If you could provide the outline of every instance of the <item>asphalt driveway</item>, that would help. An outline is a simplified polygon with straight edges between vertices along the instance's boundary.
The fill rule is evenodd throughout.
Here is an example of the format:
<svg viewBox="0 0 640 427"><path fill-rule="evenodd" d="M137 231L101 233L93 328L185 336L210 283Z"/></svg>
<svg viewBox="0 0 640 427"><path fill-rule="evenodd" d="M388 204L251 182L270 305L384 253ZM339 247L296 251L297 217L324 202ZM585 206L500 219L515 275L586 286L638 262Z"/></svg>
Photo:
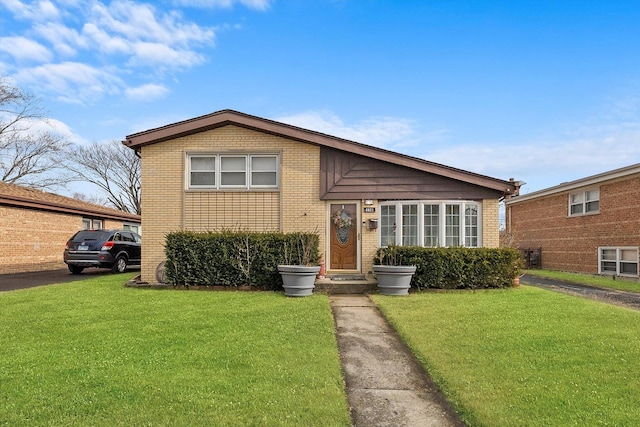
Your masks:
<svg viewBox="0 0 640 427"><path fill-rule="evenodd" d="M36 272L5 274L0 274L0 292L34 287L55 284L61 284L76 281L108 274L111 274L110 269L104 269L88 268L79 275L73 275L66 269ZM140 269L139 267L133 266L128 268L128 270Z"/></svg>
<svg viewBox="0 0 640 427"><path fill-rule="evenodd" d="M552 279L538 277L526 274L520 279L520 283L560 292L613 304L619 305L638 310L640 310L640 294L632 292L623 291L571 283Z"/></svg>

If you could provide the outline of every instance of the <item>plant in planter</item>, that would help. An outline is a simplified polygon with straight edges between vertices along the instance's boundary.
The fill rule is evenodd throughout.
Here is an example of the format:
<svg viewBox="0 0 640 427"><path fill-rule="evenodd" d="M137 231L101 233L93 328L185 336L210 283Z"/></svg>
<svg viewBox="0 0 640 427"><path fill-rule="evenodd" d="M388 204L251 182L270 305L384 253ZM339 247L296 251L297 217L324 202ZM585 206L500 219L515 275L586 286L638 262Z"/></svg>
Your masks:
<svg viewBox="0 0 640 427"><path fill-rule="evenodd" d="M283 286L286 296L308 296L312 295L315 284L316 275L320 272L318 247L319 245L319 238L317 233L293 233L288 235L284 242L283 247L285 264L281 265L277 267L283 281Z"/></svg>
<svg viewBox="0 0 640 427"><path fill-rule="evenodd" d="M374 263L373 270L376 276L378 283L378 289L382 295L408 295L410 287L411 279L416 270L416 265L402 265L402 256L397 247L393 246L389 246L384 248L379 248L374 259Z"/></svg>

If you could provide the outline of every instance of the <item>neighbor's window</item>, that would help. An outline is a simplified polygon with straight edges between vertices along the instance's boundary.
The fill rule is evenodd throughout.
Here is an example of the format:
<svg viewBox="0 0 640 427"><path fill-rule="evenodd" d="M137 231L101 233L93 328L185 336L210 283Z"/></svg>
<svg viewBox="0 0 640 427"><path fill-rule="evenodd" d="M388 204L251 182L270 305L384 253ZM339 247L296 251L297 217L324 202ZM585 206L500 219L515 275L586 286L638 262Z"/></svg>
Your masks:
<svg viewBox="0 0 640 427"><path fill-rule="evenodd" d="M94 230L103 228L103 221L99 219L86 218L82 218L82 228L86 230L87 229L92 229Z"/></svg>
<svg viewBox="0 0 640 427"><path fill-rule="evenodd" d="M187 159L187 174L188 178L187 189L245 189L278 188L278 179L279 159L278 155L248 155L188 154Z"/></svg>
<svg viewBox="0 0 640 427"><path fill-rule="evenodd" d="M128 230L138 234L140 234L140 225L136 224L123 224L123 228L124 230Z"/></svg>
<svg viewBox="0 0 640 427"><path fill-rule="evenodd" d="M480 205L475 202L446 202L418 201L416 202L381 202L380 207L380 246L387 246L398 242L402 245L407 246L421 245L427 247L434 247L441 246L443 241L445 246L459 246L476 247L481 246L480 217Z"/></svg>
<svg viewBox="0 0 640 427"><path fill-rule="evenodd" d="M590 190L569 194L569 210L570 216L574 216L583 215L589 213L595 213L599 212L599 189L594 189Z"/></svg>
<svg viewBox="0 0 640 427"><path fill-rule="evenodd" d="M599 248L599 274L607 274L638 277L638 247L603 247Z"/></svg>

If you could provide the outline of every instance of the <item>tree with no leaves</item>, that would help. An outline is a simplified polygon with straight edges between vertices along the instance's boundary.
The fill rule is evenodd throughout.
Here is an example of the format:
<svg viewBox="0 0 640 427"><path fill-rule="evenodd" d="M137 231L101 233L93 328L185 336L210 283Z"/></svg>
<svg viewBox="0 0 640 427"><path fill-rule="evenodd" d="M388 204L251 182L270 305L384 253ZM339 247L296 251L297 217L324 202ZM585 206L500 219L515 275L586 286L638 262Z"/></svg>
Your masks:
<svg viewBox="0 0 640 427"><path fill-rule="evenodd" d="M91 183L99 187L106 196L108 203L119 210L141 215L140 198L141 172L140 165L140 159L133 150L125 146L118 141L111 141L106 143L95 143L88 146L77 146L68 152L67 168L77 175L77 179Z"/></svg>
<svg viewBox="0 0 640 427"><path fill-rule="evenodd" d="M61 155L69 145L63 138L48 130L38 130L41 125L49 126L47 119L43 117L39 99L29 94L5 78L0 77L0 181L41 189L45 189L63 186L69 181L69 177L61 167Z"/></svg>

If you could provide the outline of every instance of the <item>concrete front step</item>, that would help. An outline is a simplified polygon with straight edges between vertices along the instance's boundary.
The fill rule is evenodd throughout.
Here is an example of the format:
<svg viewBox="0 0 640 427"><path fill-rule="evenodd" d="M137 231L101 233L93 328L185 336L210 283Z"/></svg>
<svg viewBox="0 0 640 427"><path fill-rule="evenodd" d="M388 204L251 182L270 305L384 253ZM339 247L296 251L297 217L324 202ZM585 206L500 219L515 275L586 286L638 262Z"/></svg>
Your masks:
<svg viewBox="0 0 640 427"><path fill-rule="evenodd" d="M375 279L355 280L332 280L328 277L323 279L316 279L315 284L315 291L330 294L363 294L375 292L377 289L377 282Z"/></svg>

